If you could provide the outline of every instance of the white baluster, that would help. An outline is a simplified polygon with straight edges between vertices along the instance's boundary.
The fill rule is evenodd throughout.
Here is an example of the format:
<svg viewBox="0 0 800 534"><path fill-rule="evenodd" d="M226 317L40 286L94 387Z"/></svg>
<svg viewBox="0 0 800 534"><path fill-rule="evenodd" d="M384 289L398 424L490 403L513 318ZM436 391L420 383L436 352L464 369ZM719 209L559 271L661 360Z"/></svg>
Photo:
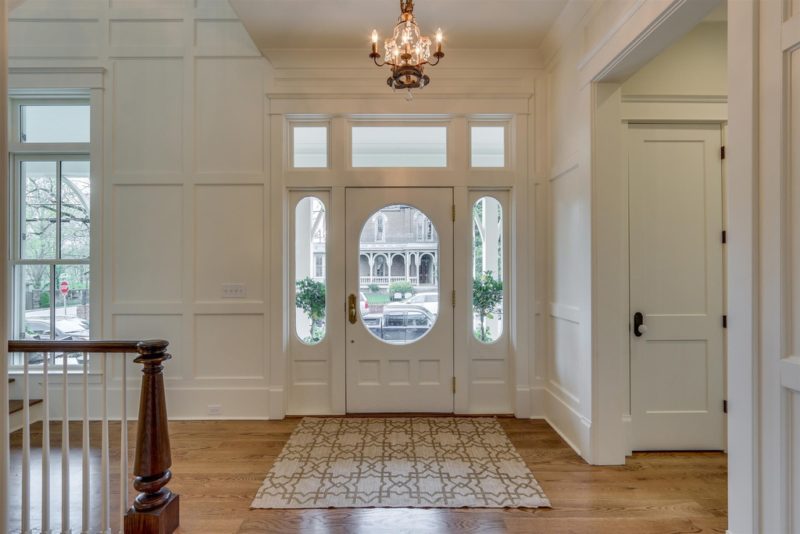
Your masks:
<svg viewBox="0 0 800 534"><path fill-rule="evenodd" d="M110 501L109 494L110 488L109 465L109 443L108 420L108 354L104 352L102 367L103 380L102 389L102 426L101 465L101 497L102 501L101 516L101 528L104 533L110 532Z"/></svg>
<svg viewBox="0 0 800 534"><path fill-rule="evenodd" d="M30 460L30 414L29 403L30 399L29 382L29 353L23 353L23 430L23 436L22 479L22 509L21 526L22 532L27 534L30 530L30 492L31 482L30 477L31 473Z"/></svg>
<svg viewBox="0 0 800 534"><path fill-rule="evenodd" d="M44 534L50 532L50 453L49 388L49 363L50 353L45 353L43 362L42 403L43 416L42 417L42 462L41 466L42 476L42 507L41 530Z"/></svg>
<svg viewBox="0 0 800 534"><path fill-rule="evenodd" d="M63 363L62 405L62 429L61 460L62 474L61 472L62 483L61 514L61 532L69 534L71 532L70 525L70 501L69 497L70 487L70 477L69 454L70 450L69 441L69 435L68 366L68 352L62 353Z"/></svg>
<svg viewBox="0 0 800 534"><path fill-rule="evenodd" d="M89 518L90 508L90 466L89 462L90 456L89 398L88 378L89 370L89 357L88 353L84 353L83 368L83 410L82 441L82 527L81 531L87 534L90 530L90 522Z"/></svg>
<svg viewBox="0 0 800 534"><path fill-rule="evenodd" d="M127 416L127 367L126 356L128 355L123 354L121 359L122 365L121 392L121 420L120 453L120 528L121 531L124 524L124 519L128 503L128 439Z"/></svg>

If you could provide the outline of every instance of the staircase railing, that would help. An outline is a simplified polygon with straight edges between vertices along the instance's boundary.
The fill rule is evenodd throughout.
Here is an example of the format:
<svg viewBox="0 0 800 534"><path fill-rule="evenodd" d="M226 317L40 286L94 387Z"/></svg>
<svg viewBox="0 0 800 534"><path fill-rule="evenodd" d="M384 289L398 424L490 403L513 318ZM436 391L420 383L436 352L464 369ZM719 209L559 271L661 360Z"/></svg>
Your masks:
<svg viewBox="0 0 800 534"><path fill-rule="evenodd" d="M14 523L6 526L8 532L86 532L171 533L179 526L179 498L166 487L171 478L171 457L163 376L163 363L172 357L167 351L168 342L161 340L137 341L67 341L22 340L8 342L9 357L15 353L23 355L23 366L8 370L20 380L22 408L21 445L17 451L12 447L12 459L19 459L20 465L12 465L12 473L20 472L20 490L11 491L10 481L4 481L0 491L10 491L9 516ZM133 488L139 492L131 504L129 500L130 472L128 462L127 354L136 354L134 362L143 365L133 470ZM113 403L109 396L109 379L113 373L110 357L120 379L118 407L120 433L119 438L119 485L116 493L111 483L110 421ZM60 412L60 445L61 494L54 504L51 498L51 408ZM41 414L42 427L40 459L31 456L32 376L41 378ZM80 466L80 486L71 482L70 447L70 421L80 420L82 460ZM32 461L41 466L41 513L35 526L32 520L31 490L34 483ZM100 470L92 469L93 457L96 465L97 447L91 448L92 422L100 425ZM72 501L80 491L80 520L72 517ZM60 519L50 513L55 506L60 506ZM70 388L76 381L80 388ZM0 438L10 440L12 436L5 435Z"/></svg>

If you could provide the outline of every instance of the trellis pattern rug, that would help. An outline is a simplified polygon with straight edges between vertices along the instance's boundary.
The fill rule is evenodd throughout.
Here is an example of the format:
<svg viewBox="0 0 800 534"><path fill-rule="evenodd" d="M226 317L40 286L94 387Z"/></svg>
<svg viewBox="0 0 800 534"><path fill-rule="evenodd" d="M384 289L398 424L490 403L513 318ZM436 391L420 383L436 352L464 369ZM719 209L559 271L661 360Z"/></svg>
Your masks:
<svg viewBox="0 0 800 534"><path fill-rule="evenodd" d="M438 507L442 508L475 507L487 508L518 507L532 508L550 506L548 499L495 418L468 418L400 417L394 418L304 418L296 428L257 493L251 508L408 507Z"/></svg>

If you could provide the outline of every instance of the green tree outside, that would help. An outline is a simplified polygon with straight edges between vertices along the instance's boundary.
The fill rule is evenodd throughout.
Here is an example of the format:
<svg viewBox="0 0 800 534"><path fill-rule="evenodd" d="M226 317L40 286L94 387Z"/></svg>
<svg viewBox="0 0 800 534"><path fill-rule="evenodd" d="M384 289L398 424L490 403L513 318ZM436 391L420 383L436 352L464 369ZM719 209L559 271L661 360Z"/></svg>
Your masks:
<svg viewBox="0 0 800 534"><path fill-rule="evenodd" d="M304 339L305 343L314 344L318 343L324 338L325 332L326 300L325 287L324 283L312 280L310 277L296 281L296 307L302 309L311 323L311 331L309 336Z"/></svg>
<svg viewBox="0 0 800 534"><path fill-rule="evenodd" d="M498 310L502 302L503 294L503 282L494 278L492 271L486 271L473 280L473 309L474 313L478 314L480 319L480 328L474 332L477 339L483 342L491 342L492 338L491 333L485 323L487 318L491 319Z"/></svg>

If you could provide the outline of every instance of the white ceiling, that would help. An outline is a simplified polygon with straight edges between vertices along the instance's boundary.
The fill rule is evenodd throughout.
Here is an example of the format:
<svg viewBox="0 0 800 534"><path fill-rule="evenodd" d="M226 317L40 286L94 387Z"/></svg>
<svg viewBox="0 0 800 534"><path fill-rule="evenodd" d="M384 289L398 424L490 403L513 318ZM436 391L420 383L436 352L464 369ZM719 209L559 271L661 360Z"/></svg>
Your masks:
<svg viewBox="0 0 800 534"><path fill-rule="evenodd" d="M369 48L371 29L376 28L383 39L391 30L400 12L398 0L229 0L232 6L239 16L256 45L263 51L280 49L357 48ZM568 0L415 0L415 13L423 35L432 35L438 26L444 30L445 46L457 49L485 48L494 49L536 49Z"/></svg>

